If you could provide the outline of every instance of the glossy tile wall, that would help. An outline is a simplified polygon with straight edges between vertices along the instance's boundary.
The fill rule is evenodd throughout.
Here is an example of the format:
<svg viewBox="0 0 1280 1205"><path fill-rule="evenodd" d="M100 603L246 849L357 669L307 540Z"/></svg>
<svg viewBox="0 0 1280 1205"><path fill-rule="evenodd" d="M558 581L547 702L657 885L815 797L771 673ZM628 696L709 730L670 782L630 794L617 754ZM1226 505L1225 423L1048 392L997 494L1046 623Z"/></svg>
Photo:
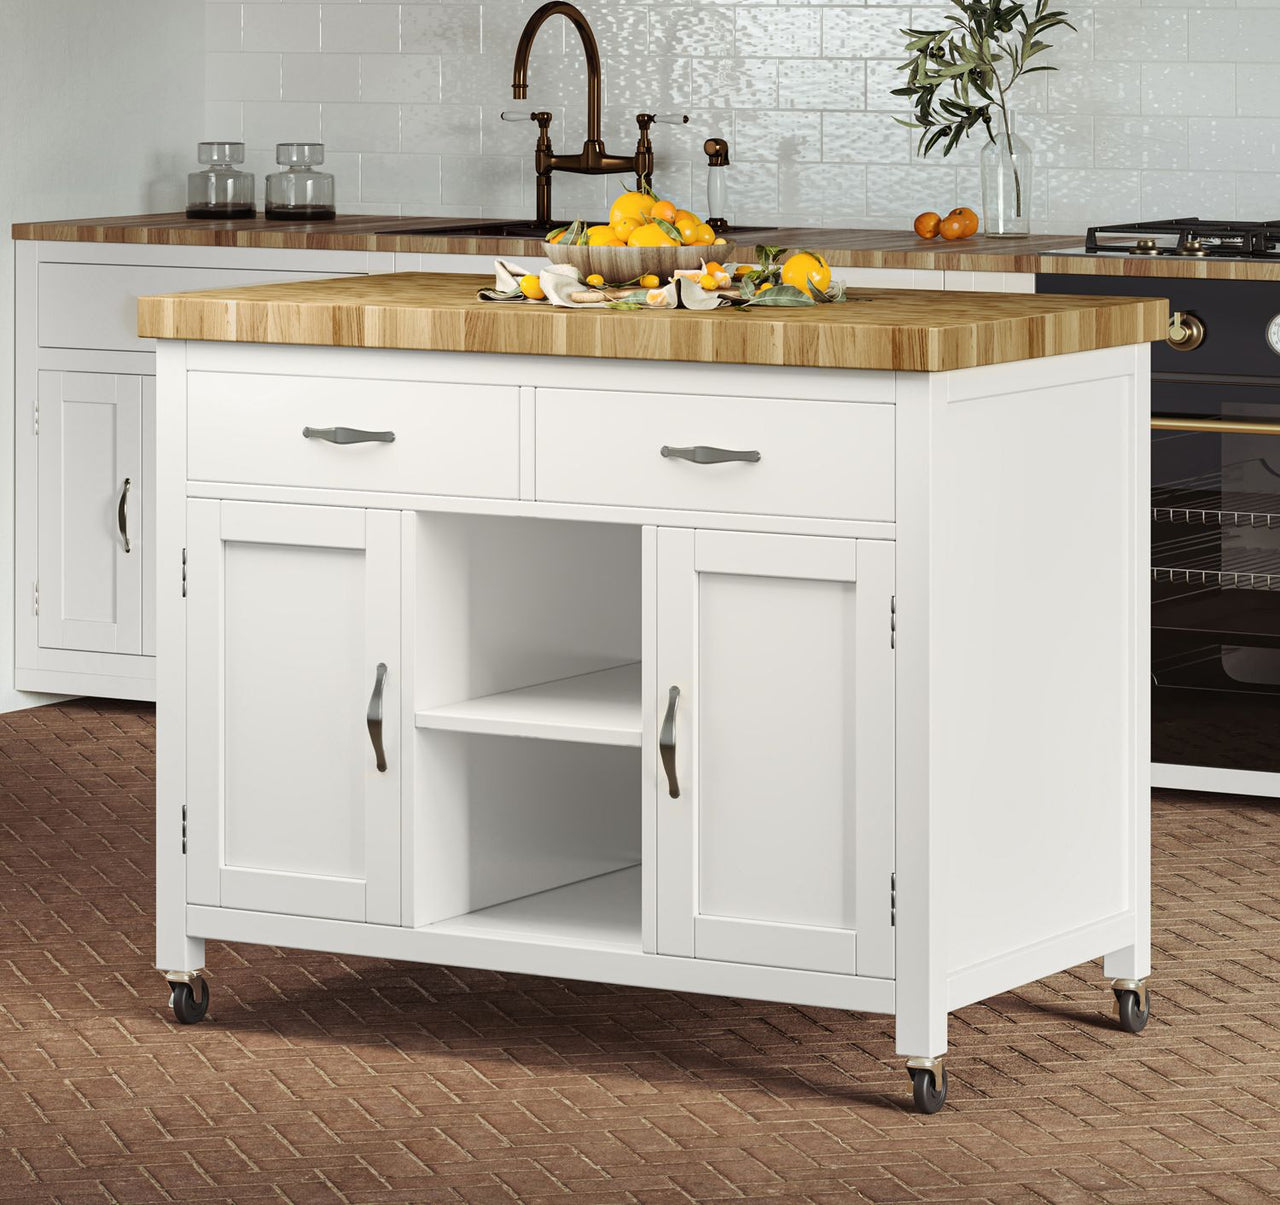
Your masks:
<svg viewBox="0 0 1280 1205"><path fill-rule="evenodd" d="M538 0L334 0L206 0L206 137L245 137L258 172L270 171L275 141L323 138L345 210L507 216L532 214L534 125L500 121L502 110L552 109L555 146L576 151L583 139L585 94L581 49L565 21L548 23L534 48L528 103L512 102L510 83L513 44ZM696 209L705 206L704 138L717 134L731 142L730 215L741 222L898 226L922 209L978 203L977 139L947 158L916 159L913 134L895 121L902 26L935 27L945 9L896 3L744 0L579 0L596 31L605 60L605 134L611 150L633 147L637 110L688 112L689 127L656 127L660 188ZM1182 213L1259 218L1280 216L1280 0L1207 0L1188 6L1173 0L1099 0L1086 6L1064 0L1079 31L1055 30L1057 72L1026 77L1014 97L1018 129L1037 150L1035 225L1043 231L1071 231L1093 221ZM603 214L607 193L623 181L556 175L556 214Z"/></svg>

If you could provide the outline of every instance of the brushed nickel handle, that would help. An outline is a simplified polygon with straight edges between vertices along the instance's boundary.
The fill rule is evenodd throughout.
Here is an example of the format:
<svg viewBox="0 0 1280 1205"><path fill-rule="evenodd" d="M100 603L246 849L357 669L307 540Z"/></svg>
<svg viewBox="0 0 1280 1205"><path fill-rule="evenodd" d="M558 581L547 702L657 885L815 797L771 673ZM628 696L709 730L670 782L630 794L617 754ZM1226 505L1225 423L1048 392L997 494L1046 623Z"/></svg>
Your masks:
<svg viewBox="0 0 1280 1205"><path fill-rule="evenodd" d="M131 479L126 477L124 481L118 504L117 518L119 531L122 541L124 553L129 554L131 550L131 543L128 533L128 524L127 503L131 486Z"/></svg>
<svg viewBox="0 0 1280 1205"><path fill-rule="evenodd" d="M1182 352L1193 351L1202 344L1205 336L1205 327L1201 319L1194 315L1183 311L1175 311L1171 316L1166 342L1174 350Z"/></svg>
<svg viewBox="0 0 1280 1205"><path fill-rule="evenodd" d="M396 437L394 431L369 431L340 426L329 428L320 428L304 427L302 433L304 438L317 439L335 444L343 445L374 442L387 443L395 442Z"/></svg>
<svg viewBox="0 0 1280 1205"><path fill-rule="evenodd" d="M376 767L379 772L387 772L387 764L383 740L383 700L384 684L388 670L387 664L380 662L377 667L374 686L367 713L367 725L376 760Z"/></svg>
<svg viewBox="0 0 1280 1205"><path fill-rule="evenodd" d="M680 691L678 686L670 686L668 702L659 737L659 750L663 768L667 778L670 799L678 799L680 795L676 766L676 745L675 724Z"/></svg>
<svg viewBox="0 0 1280 1205"><path fill-rule="evenodd" d="M662 446L661 455L665 458L673 458L685 460L697 464L714 464L730 462L741 462L756 463L761 460L761 452L754 450L736 450L701 445L690 447L682 447Z"/></svg>

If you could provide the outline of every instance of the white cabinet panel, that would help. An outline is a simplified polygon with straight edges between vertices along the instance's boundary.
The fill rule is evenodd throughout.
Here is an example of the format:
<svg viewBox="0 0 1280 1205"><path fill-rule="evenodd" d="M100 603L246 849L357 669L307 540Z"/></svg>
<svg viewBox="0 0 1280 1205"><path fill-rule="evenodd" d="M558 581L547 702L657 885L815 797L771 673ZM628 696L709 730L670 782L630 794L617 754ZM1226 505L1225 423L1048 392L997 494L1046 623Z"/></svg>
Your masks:
<svg viewBox="0 0 1280 1205"><path fill-rule="evenodd" d="M133 654L142 652L143 610L143 559L149 554L143 537L142 440L143 377L107 374L45 372L39 373L38 493L40 605L37 636L42 647Z"/></svg>
<svg viewBox="0 0 1280 1205"><path fill-rule="evenodd" d="M658 953L852 974L891 976L890 877L893 866L893 652L891 645L893 545L878 542L660 529L657 536L657 709L664 720L672 685L680 689L675 711L677 799L672 798L660 755L650 759L656 782Z"/></svg>
<svg viewBox="0 0 1280 1205"><path fill-rule="evenodd" d="M189 887L192 902L339 919L399 924L400 517L396 512L193 501L188 512L188 779L191 841ZM386 668L381 693L386 770L378 770L367 714L382 665Z"/></svg>

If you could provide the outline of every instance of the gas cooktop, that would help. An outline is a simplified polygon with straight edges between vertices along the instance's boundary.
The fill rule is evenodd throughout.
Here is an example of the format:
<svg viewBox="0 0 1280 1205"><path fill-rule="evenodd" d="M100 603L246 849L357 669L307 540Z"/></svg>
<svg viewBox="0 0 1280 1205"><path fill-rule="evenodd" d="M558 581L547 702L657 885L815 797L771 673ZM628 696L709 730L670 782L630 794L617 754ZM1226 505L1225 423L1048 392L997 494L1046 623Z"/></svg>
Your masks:
<svg viewBox="0 0 1280 1205"><path fill-rule="evenodd" d="M1280 222L1214 221L1191 217L1166 220L1156 220L1089 228L1083 250L1087 254L1249 259L1280 258Z"/></svg>

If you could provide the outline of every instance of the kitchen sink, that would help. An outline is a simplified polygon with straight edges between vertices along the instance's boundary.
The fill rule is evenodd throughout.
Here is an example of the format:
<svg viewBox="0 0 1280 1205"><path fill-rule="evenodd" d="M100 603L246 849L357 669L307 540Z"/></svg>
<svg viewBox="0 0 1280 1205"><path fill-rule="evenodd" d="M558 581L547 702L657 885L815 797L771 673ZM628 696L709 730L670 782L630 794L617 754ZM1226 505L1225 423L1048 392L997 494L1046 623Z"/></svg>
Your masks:
<svg viewBox="0 0 1280 1205"><path fill-rule="evenodd" d="M543 240L548 229L533 223L522 222L484 221L415 228L398 228L377 232L384 235L422 235L426 236L504 238ZM768 241L769 237L778 233L778 228L734 227L730 226L725 237L737 235L751 235L750 241ZM555 223L550 229L556 228L567 223Z"/></svg>

